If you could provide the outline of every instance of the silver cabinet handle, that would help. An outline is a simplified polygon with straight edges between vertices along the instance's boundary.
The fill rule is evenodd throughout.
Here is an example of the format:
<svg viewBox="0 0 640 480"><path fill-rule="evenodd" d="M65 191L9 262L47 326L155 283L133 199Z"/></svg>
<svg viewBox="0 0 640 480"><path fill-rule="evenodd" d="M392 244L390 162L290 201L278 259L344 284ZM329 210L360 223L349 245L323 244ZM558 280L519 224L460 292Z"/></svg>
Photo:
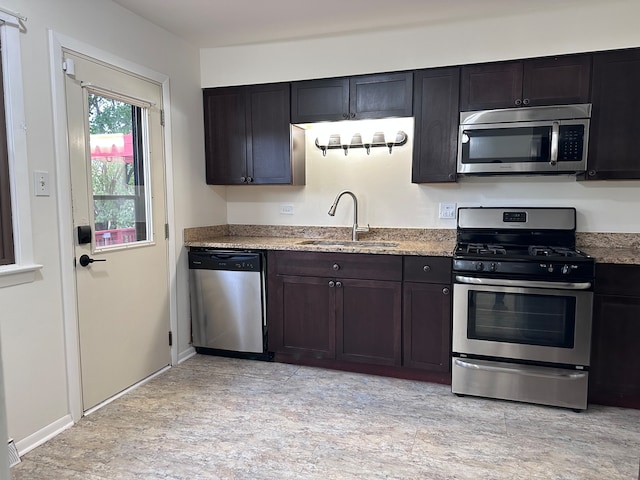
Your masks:
<svg viewBox="0 0 640 480"><path fill-rule="evenodd" d="M246 177L242 176L241 175L240 179L242 183L245 183L246 181Z"/></svg>
<svg viewBox="0 0 640 480"><path fill-rule="evenodd" d="M338 288L342 287L342 282L338 281L336 283L336 287Z"/></svg>
<svg viewBox="0 0 640 480"><path fill-rule="evenodd" d="M431 269L432 268L428 265L426 265L423 267L423 271L425 272L429 272Z"/></svg>
<svg viewBox="0 0 640 480"><path fill-rule="evenodd" d="M334 271L338 271L340 269L340 265L336 263L334 264L333 264L332 268Z"/></svg>
<svg viewBox="0 0 640 480"><path fill-rule="evenodd" d="M335 286L335 282L333 281L329 281L328 283L329 287L333 288Z"/></svg>
<svg viewBox="0 0 640 480"><path fill-rule="evenodd" d="M450 293L450 289L447 287L446 287L442 289L442 293L445 295L448 295Z"/></svg>

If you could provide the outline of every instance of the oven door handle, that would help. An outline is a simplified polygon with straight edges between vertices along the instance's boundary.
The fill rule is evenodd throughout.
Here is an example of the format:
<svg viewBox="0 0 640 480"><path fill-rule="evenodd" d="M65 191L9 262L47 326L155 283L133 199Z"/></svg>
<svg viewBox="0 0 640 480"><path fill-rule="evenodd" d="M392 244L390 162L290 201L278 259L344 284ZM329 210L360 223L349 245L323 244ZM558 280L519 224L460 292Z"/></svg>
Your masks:
<svg viewBox="0 0 640 480"><path fill-rule="evenodd" d="M577 379L585 377L587 373L583 371L570 372L553 369L528 366L514 366L506 367L482 364L477 363L470 360L463 360L459 358L455 358L454 361L456 365L463 368L506 373L513 373L515 372L532 376L551 377L549 376L560 377L570 379Z"/></svg>
<svg viewBox="0 0 640 480"><path fill-rule="evenodd" d="M482 278L457 275L455 277L456 282L466 284L501 286L520 287L549 288L571 290L586 290L591 288L592 284L591 282L557 282L535 281L521 280L486 278Z"/></svg>

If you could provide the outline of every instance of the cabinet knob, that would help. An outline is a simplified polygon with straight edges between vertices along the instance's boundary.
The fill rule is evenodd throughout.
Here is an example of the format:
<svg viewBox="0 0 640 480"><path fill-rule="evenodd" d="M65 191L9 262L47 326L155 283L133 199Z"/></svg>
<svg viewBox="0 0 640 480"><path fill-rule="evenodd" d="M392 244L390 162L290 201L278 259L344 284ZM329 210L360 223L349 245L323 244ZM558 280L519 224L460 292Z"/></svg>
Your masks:
<svg viewBox="0 0 640 480"><path fill-rule="evenodd" d="M448 176L449 180L454 181L456 180L456 174L452 173L448 174Z"/></svg>
<svg viewBox="0 0 640 480"><path fill-rule="evenodd" d="M588 173L589 176L594 176L596 175L596 171L594 170L589 170Z"/></svg>
<svg viewBox="0 0 640 480"><path fill-rule="evenodd" d="M525 98L522 103L524 104L522 105L526 105L525 106L530 104L530 100L526 98Z"/></svg>
<svg viewBox="0 0 640 480"><path fill-rule="evenodd" d="M424 267L423 265L423 271L426 272L430 272L431 268L429 265L425 265Z"/></svg>
<svg viewBox="0 0 640 480"><path fill-rule="evenodd" d="M338 281L336 283L336 287L338 288L342 287L342 282Z"/></svg>
<svg viewBox="0 0 640 480"><path fill-rule="evenodd" d="M350 116L351 120L352 119L356 118L356 113L351 113Z"/></svg>
<svg viewBox="0 0 640 480"><path fill-rule="evenodd" d="M342 117L345 119L348 119L349 118L349 114L347 113L343 113Z"/></svg>
<svg viewBox="0 0 640 480"><path fill-rule="evenodd" d="M522 100L520 99L516 99L515 101L515 105L517 106L521 106L522 104Z"/></svg>
<svg viewBox="0 0 640 480"><path fill-rule="evenodd" d="M246 177L246 179L247 183L251 183L253 182L253 178L249 176L250 177Z"/></svg>
<svg viewBox="0 0 640 480"><path fill-rule="evenodd" d="M335 286L335 282L333 281L329 281L328 283L329 287L333 288Z"/></svg>
<svg viewBox="0 0 640 480"><path fill-rule="evenodd" d="M341 268L339 264L335 263L334 265L333 263L332 269L335 271L337 271Z"/></svg>
<svg viewBox="0 0 640 480"><path fill-rule="evenodd" d="M241 178L240 176L240 180L242 183L246 183L246 177L242 176Z"/></svg>
<svg viewBox="0 0 640 480"><path fill-rule="evenodd" d="M442 293L445 295L448 295L450 291L451 290L447 287L446 287L442 289Z"/></svg>

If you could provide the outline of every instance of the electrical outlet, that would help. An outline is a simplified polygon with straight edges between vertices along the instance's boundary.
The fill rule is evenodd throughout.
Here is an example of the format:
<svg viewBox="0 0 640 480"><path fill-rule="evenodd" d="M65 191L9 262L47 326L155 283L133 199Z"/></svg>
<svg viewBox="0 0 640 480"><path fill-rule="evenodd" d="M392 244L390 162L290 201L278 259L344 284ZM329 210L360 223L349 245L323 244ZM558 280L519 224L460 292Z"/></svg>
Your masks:
<svg viewBox="0 0 640 480"><path fill-rule="evenodd" d="M279 213L282 215L293 215L294 213L294 205L292 204L280 204L279 209Z"/></svg>
<svg viewBox="0 0 640 480"><path fill-rule="evenodd" d="M49 196L50 194L49 177L49 173L46 171L33 171L34 188L35 196Z"/></svg>
<svg viewBox="0 0 640 480"><path fill-rule="evenodd" d="M456 219L456 211L457 203L439 203L439 219Z"/></svg>

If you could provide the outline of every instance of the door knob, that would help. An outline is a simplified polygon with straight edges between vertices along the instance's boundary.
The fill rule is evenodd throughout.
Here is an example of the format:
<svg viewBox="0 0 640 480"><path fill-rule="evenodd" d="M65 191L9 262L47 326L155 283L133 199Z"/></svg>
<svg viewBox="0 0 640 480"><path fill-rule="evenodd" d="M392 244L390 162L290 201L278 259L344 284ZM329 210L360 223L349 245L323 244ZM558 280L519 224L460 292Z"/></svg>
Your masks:
<svg viewBox="0 0 640 480"><path fill-rule="evenodd" d="M105 259L94 259L85 254L84 254L79 258L79 262L81 266L85 267L92 263L97 262L104 262L107 260Z"/></svg>

